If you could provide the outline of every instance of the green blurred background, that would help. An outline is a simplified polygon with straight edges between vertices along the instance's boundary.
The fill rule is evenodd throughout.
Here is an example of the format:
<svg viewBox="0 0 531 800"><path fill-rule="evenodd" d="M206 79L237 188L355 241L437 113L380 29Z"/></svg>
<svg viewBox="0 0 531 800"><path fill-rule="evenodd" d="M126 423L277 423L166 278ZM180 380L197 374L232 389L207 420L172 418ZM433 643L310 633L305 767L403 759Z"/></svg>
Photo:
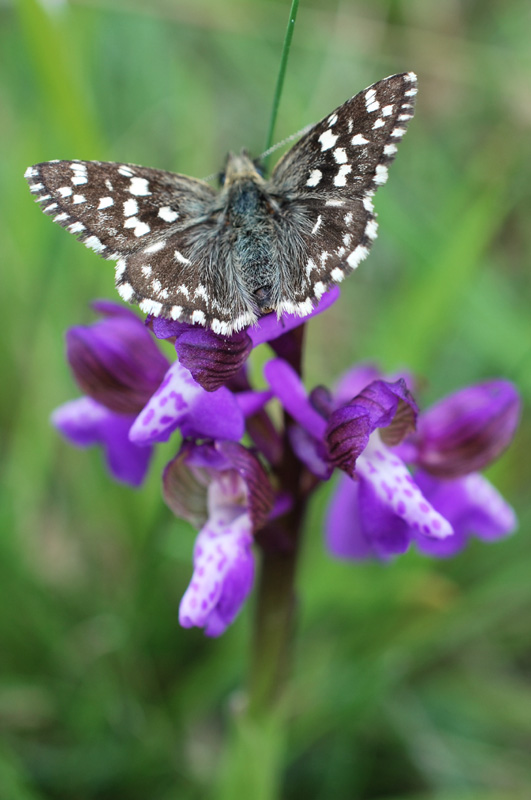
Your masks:
<svg viewBox="0 0 531 800"><path fill-rule="evenodd" d="M173 518L160 499L160 470L176 446L162 448L145 488L138 492L111 483L97 451L76 451L60 440L47 421L53 407L78 394L63 358L63 332L69 325L91 321L90 299L115 296L112 268L39 213L22 177L27 165L54 158L122 160L203 176L218 170L227 150L246 146L257 155L263 148L290 2L259 0L81 0L5 1L0 4L0 218L2 229L1 465L0 494L0 800L165 800L216 797L217 776L224 770L223 737L246 672L253 609L249 606L224 638L212 641L177 626L177 606L189 578L194 531ZM368 261L347 281L335 309L310 324L306 369L308 384L331 382L355 359L378 360L387 370L407 365L423 377L422 405L473 380L499 375L515 380L527 402L531 394L531 333L529 284L531 149L531 14L529 0L378 0L374 2L302 0L276 134L277 140L322 117L358 90L390 73L414 69L420 77L417 111L387 185L377 195L380 235ZM531 797L531 564L529 481L530 421L524 416L517 440L488 475L519 512L519 533L493 546L475 542L453 561L434 562L411 553L390 566L341 564L327 559L322 542L322 519L330 486L312 504L299 579L300 613L282 794L284 800L410 799L493 800Z"/></svg>

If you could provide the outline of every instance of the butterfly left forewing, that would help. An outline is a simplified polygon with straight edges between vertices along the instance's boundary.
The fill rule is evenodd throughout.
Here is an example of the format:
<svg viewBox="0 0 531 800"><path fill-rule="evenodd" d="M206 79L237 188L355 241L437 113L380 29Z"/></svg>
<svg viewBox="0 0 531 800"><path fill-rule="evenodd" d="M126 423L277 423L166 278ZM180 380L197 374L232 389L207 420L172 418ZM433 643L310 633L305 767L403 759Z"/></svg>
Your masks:
<svg viewBox="0 0 531 800"><path fill-rule="evenodd" d="M207 214L215 193L208 184L185 176L159 170L120 163L75 160L45 162L29 168L25 173L30 189L44 212L104 258L116 260L144 247L147 240L151 241L188 225L192 221Z"/></svg>

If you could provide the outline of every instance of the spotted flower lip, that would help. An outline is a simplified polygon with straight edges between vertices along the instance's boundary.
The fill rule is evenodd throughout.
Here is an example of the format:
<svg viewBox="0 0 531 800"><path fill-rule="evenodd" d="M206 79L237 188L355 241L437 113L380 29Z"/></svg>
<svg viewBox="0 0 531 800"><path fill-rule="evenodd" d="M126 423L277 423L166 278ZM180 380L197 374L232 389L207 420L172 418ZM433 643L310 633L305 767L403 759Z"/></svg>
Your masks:
<svg viewBox="0 0 531 800"><path fill-rule="evenodd" d="M226 387L222 387L213 392L208 392L195 381L188 370L176 360L168 369L162 383L146 404L132 425L130 432L130 440L136 444L149 444L168 440L173 431L180 427L183 436L238 440L243 436L245 424L243 414L234 396Z"/></svg>
<svg viewBox="0 0 531 800"><path fill-rule="evenodd" d="M174 513L202 526L194 550L194 574L180 605L179 618L182 627L204 627L206 636L217 636L223 633L238 613L252 586L254 575L254 561L251 548L254 531L264 523L273 507L273 492L264 469L254 454L238 443L226 442L199 445L188 442L184 444L179 453L166 467L163 480L165 500Z"/></svg>
<svg viewBox="0 0 531 800"><path fill-rule="evenodd" d="M145 477L152 454L152 448L135 446L129 439L129 430L134 419L134 415L117 414L88 397L82 397L66 403L54 410L51 418L52 424L67 438L74 444L80 447L99 445L103 447L110 472L117 480L135 487L140 486Z"/></svg>
<svg viewBox="0 0 531 800"><path fill-rule="evenodd" d="M520 410L520 401L515 387L507 381L494 380L477 384L458 391L441 400L420 415L417 433L411 438L412 456L420 468L438 477L451 478L465 475L484 468L502 453L513 438L518 422Z"/></svg>
<svg viewBox="0 0 531 800"><path fill-rule="evenodd" d="M450 557L455 555L467 545L469 539L475 537L487 542L493 542L514 532L518 523L514 511L485 477L475 472L458 478L441 480L431 475L418 471L415 476L415 481L425 496L453 526L454 535L443 540L439 540L415 535L416 546L424 554L437 557Z"/></svg>
<svg viewBox="0 0 531 800"><path fill-rule="evenodd" d="M94 400L112 411L123 414L138 414L164 378L169 362L160 352L142 321L132 312L114 303L99 301L94 308L104 314L103 318L90 325L72 327L66 333L67 357L77 382L82 390Z"/></svg>

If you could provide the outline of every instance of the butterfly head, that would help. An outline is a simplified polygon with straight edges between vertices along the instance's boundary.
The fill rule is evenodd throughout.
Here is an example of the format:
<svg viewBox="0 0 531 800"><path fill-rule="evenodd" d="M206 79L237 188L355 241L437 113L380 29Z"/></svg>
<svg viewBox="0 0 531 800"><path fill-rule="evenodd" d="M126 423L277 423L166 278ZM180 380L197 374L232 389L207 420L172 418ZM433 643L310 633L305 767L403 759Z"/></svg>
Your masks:
<svg viewBox="0 0 531 800"><path fill-rule="evenodd" d="M262 176L254 161L251 158L246 150L242 150L240 154L228 153L224 168L220 175L220 182L223 187L227 188L232 184L243 179L249 179L258 182L263 182Z"/></svg>

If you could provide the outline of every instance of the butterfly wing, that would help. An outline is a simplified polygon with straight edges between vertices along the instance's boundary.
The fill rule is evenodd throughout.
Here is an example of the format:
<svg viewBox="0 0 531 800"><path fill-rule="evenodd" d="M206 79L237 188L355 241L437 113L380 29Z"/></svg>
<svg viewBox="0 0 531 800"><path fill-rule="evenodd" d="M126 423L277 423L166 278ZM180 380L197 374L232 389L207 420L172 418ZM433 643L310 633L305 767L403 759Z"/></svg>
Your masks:
<svg viewBox="0 0 531 800"><path fill-rule="evenodd" d="M129 164L80 161L76 160L41 163L29 168L26 173L30 189L44 212L104 258L116 261L116 284L122 299L139 304L144 312L211 326L221 332L229 329L228 323L236 317L240 328L256 319L245 293L239 292L238 278L232 275L232 262L228 253L227 271L218 268L224 255L216 252L219 210L216 206L217 193L206 183L178 174Z"/></svg>
<svg viewBox="0 0 531 800"><path fill-rule="evenodd" d="M284 230L281 235L287 241L292 238L294 229L304 232L304 255L300 267L278 309L305 314L332 283L338 283L366 257L378 231L371 196L387 179L388 167L395 157L398 143L403 136L414 111L414 99L417 91L415 74L410 72L383 79L350 99L311 129L277 164L271 178L271 193L283 206Z"/></svg>

